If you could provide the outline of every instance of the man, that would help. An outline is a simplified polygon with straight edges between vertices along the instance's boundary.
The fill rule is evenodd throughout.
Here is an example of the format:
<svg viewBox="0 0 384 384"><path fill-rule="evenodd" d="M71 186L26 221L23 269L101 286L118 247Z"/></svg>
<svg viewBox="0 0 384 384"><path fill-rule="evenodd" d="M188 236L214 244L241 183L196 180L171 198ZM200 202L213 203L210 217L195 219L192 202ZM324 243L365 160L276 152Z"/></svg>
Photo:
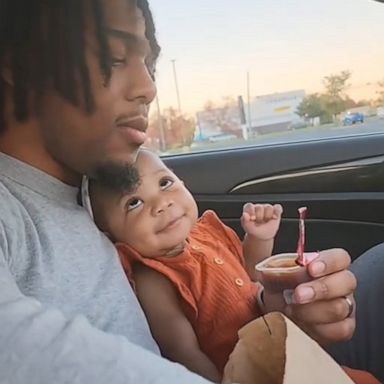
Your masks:
<svg viewBox="0 0 384 384"><path fill-rule="evenodd" d="M76 197L82 174L98 178L121 175L123 183L126 167L134 161L137 150L144 141L147 124L148 107L156 92L153 80L154 67L159 51L151 14L146 0L60 0L54 1L32 0L2 0L0 15L0 96L1 100L0 171L0 382L15 383L202 383L206 381L159 357L159 351L151 336L144 316L125 277L113 245L95 226L85 209L77 204ZM309 271L317 279L298 288L295 299L301 304L282 308L313 337L323 343L351 338L355 326L351 298L356 280L346 269L351 261L343 250L330 250L321 253L317 262L311 264ZM265 294L266 308L271 308L272 300Z"/></svg>
<svg viewBox="0 0 384 384"><path fill-rule="evenodd" d="M382 305L382 301L384 296L384 282L383 278L384 274L384 244L382 243L374 247L361 256L352 264L351 268L357 278L359 283L356 292L356 300L358 304L358 308L356 320L356 332L353 338L348 342L332 346L331 352L336 359L341 363L359 369L367 370L373 373L379 380L384 381L384 367L383 363L384 349L384 328L383 324L384 316L384 309Z"/></svg>
<svg viewBox="0 0 384 384"><path fill-rule="evenodd" d="M381 302L384 295L384 261L383 257L384 249L384 242L368 250L362 255L352 264L351 268L359 282L355 297L359 307L357 313L356 332L353 338L347 342L332 346L330 350L334 358L342 364L346 364L354 368L367 370L373 373L379 380L384 381L384 367L383 363L384 347L384 329L383 325L384 315L383 307ZM380 3L384 3L384 0L374 0Z"/></svg>

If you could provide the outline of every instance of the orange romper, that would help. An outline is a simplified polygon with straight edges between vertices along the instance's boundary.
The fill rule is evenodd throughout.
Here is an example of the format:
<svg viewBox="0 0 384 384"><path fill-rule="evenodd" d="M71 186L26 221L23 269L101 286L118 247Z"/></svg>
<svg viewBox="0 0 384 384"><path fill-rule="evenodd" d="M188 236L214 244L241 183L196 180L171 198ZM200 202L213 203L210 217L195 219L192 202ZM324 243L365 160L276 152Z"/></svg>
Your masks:
<svg viewBox="0 0 384 384"><path fill-rule="evenodd" d="M355 384L380 384L380 383L373 375L368 372L359 370L352 369L347 367L342 367Z"/></svg>
<svg viewBox="0 0 384 384"><path fill-rule="evenodd" d="M134 282L134 277L131 272L133 263L139 262L163 274L172 282L182 299L183 309L197 336L201 349L222 372L230 354L238 339L237 331L247 323L261 315L257 302L257 287L250 279L244 267L245 263L242 254L242 245L238 237L233 230L224 225L213 211L206 211L199 220L192 230L188 239L188 243L183 253L174 257L161 257L154 259L143 258L126 244L121 243L117 244L123 266L130 280Z"/></svg>

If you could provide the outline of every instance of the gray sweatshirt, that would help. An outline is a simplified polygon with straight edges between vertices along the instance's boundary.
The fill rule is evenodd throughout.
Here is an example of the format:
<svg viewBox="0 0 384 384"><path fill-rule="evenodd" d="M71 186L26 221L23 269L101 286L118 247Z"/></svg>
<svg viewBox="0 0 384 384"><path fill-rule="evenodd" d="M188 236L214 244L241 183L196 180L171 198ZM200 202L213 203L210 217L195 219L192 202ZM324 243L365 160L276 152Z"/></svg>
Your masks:
<svg viewBox="0 0 384 384"><path fill-rule="evenodd" d="M196 384L207 382L183 368L160 357L158 348L151 336L146 320L120 265L117 253L113 245L96 227L87 212L76 203L77 189L66 185L33 167L0 153L0 384L37 384L87 383L97 384L138 383Z"/></svg>

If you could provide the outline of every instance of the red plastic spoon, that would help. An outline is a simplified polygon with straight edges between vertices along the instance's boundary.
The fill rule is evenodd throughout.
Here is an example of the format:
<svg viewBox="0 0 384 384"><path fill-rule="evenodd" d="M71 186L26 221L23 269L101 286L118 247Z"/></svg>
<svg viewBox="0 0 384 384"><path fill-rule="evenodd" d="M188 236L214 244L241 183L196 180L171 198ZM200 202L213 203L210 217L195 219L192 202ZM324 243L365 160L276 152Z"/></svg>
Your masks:
<svg viewBox="0 0 384 384"><path fill-rule="evenodd" d="M298 209L300 219L299 222L299 235L297 251L298 256L297 257L296 262L298 265L305 266L308 264L308 260L306 260L304 252L305 250L305 221L307 214L307 207L302 207Z"/></svg>

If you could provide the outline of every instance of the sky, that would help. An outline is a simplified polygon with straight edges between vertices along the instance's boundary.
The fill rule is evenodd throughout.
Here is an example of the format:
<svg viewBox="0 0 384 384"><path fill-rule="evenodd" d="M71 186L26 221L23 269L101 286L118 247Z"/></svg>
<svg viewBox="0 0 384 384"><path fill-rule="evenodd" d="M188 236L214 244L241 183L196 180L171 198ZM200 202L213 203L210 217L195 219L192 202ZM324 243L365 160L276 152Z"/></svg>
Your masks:
<svg viewBox="0 0 384 384"><path fill-rule="evenodd" d="M325 76L338 73L344 69L352 72L349 93L355 99L376 98L377 82L384 79L384 5L371 0L149 0L154 17L162 53L158 64L157 79L160 108L178 107L172 61L175 62L182 111L191 114L202 109L208 100L218 104L226 97L247 96L247 71L249 75L250 97L299 89L303 89L308 93L323 91L322 80Z"/></svg>

